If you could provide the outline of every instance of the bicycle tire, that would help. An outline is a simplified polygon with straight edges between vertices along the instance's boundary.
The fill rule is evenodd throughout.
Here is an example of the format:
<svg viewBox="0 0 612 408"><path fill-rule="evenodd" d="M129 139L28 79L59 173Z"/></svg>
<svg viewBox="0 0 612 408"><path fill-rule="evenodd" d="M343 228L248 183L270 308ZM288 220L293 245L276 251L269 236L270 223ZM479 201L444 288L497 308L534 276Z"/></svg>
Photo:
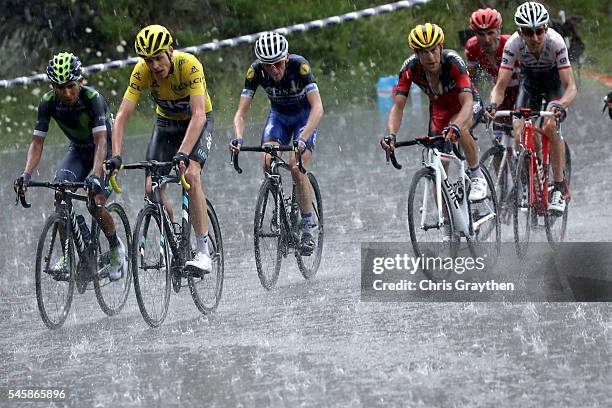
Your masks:
<svg viewBox="0 0 612 408"><path fill-rule="evenodd" d="M42 320L49 329L56 329L62 326L68 316L74 294L76 279L76 268L75 251L67 215L55 212L47 218L38 241L35 266L35 283L37 304ZM57 295L61 292L62 296L56 307L52 308L51 301L46 295ZM60 261L62 255L64 259L64 263L59 271L51 266ZM64 228L66 242L62 245L59 228ZM54 254L55 244L58 244L60 256L55 259ZM55 290L46 290L47 282L52 284L54 280ZM47 248L47 237L50 231L51 235L49 244Z"/></svg>
<svg viewBox="0 0 612 408"><path fill-rule="evenodd" d="M313 238L316 244L315 248L310 256L305 256L301 255L299 250L295 252L298 267L304 279L309 280L315 276L319 268L322 256L324 237L324 229L323 206L319 185L314 174L308 172L307 175L312 188L313 206L316 228L313 233Z"/></svg>
<svg viewBox="0 0 612 408"><path fill-rule="evenodd" d="M432 211L430 215L425 208L425 229L421 229L421 224L424 202L432 202L426 196L433 196L435 189L435 174L432 168L421 168L414 175L412 179L408 197L408 204L407 208L409 232L413 250L416 257L424 256L431 257L439 257L441 252L448 248L449 255L455 257L460 242L455 235L453 215L450 209L448 199L444 193L441 194L443 206L443 210L448 218L448 230L445 232L445 226L439 227L438 222L438 206L431 206ZM434 269L425 268L420 269L426 277L434 281L443 280L449 276L450 270L437 271ZM450 240L444 243L444 237L445 233L450 233ZM435 229L433 233L427 232ZM423 183L423 187L418 187Z"/></svg>
<svg viewBox="0 0 612 408"><path fill-rule="evenodd" d="M94 279L94 288L97 300L103 312L109 316L113 316L121 311L127 300L132 282L131 265L132 260L131 253L132 247L131 243L132 237L128 218L122 206L117 203L111 203L107 209L114 221L117 237L124 243L124 247L126 251L126 265L123 278L112 282L107 276L102 277L97 273ZM110 252L110 247L105 251L101 250L108 245L106 238L102 238L106 244L104 247L100 241L102 233L99 224L96 224L96 229L93 236L97 239L98 243L97 248L97 266L98 272L103 268L108 267L108 252Z"/></svg>
<svg viewBox="0 0 612 408"><path fill-rule="evenodd" d="M281 217L280 206L284 204L280 202L276 188L269 179L265 179L260 188L255 209L254 228L254 245L256 266L259 279L262 286L268 290L272 289L276 284L279 276L282 258L282 254L281 241L284 235ZM264 238L271 238L266 240L269 250L264 247ZM269 258L270 262L266 263L266 258Z"/></svg>
<svg viewBox="0 0 612 408"><path fill-rule="evenodd" d="M494 266L501 251L501 224L499 214L499 209L498 196L496 192L492 177L486 167L482 167L481 170L488 186L488 192L483 200L469 204L470 216L470 222L474 222L474 215L477 214L481 218L481 214L493 214L493 222L486 221L487 226L491 226L494 228L484 229L475 233L476 241L472 246L474 256L484 256L487 260L488 267ZM475 246L481 247L479 249L473 248Z"/></svg>
<svg viewBox="0 0 612 408"><path fill-rule="evenodd" d="M209 255L210 253L212 264L212 268L211 272L201 277L189 276L188 283L193 300L196 306L201 313L206 314L213 312L217 307L220 301L222 294L224 279L224 258L223 245L221 231L216 213L212 204L207 199L207 211L209 224L208 233Z"/></svg>
<svg viewBox="0 0 612 408"><path fill-rule="evenodd" d="M160 214L156 206L151 204L145 206L138 215L132 240L132 269L135 293L140 311L146 323L152 327L158 327L163 323L168 311L171 288L170 261L168 242L163 231L163 227ZM150 277L153 282L157 281L157 287L153 289L160 298L150 303L146 299L150 270L157 276ZM156 260L157 264L147 264L147 255ZM150 235L152 226L156 226L157 230L152 240ZM147 243L154 243L150 251L147 250Z"/></svg>
<svg viewBox="0 0 612 408"><path fill-rule="evenodd" d="M509 217L512 212L513 195L511 190L513 185L513 180L508 180L514 177L514 168L512 157L507 156L504 166L501 165L505 151L504 147L500 145L493 145L482 156L480 160L481 166L487 169L492 181L496 192L497 202L499 208L500 220L505 223L509 222ZM497 161L497 167L494 165Z"/></svg>
<svg viewBox="0 0 612 408"><path fill-rule="evenodd" d="M546 219L546 232L548 241L554 249L556 248L556 244L565 241L567 230L567 225L570 203L571 200L566 200L566 207L562 216L549 215ZM566 188L569 189L571 185L571 152L567 144L564 140L565 148L565 154L566 158L565 163L564 176L566 184ZM558 228L554 228L556 223L559 223Z"/></svg>
<svg viewBox="0 0 612 408"><path fill-rule="evenodd" d="M513 221L514 239L517 256L522 259L526 255L529 243L532 222L536 214L535 210L530 204L532 197L532 192L530 187L531 179L531 153L524 149L519 156L516 169L514 195Z"/></svg>

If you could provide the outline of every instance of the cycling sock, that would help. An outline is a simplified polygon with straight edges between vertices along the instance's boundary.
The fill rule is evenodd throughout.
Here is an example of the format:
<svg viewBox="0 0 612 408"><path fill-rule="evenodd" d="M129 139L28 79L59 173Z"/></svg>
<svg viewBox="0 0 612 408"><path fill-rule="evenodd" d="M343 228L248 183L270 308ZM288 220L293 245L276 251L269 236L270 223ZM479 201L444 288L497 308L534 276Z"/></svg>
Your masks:
<svg viewBox="0 0 612 408"><path fill-rule="evenodd" d="M119 241L116 233L115 233L110 236L107 236L108 241L111 249L117 248L119 245Z"/></svg>
<svg viewBox="0 0 612 408"><path fill-rule="evenodd" d="M470 178L478 177L480 178L484 178L484 176L481 169L479 164L476 165L476 166L472 168L472 167L469 168L469 172Z"/></svg>
<svg viewBox="0 0 612 408"><path fill-rule="evenodd" d="M564 182L559 182L555 181L554 184L554 189L559 191L563 194L565 194Z"/></svg>
<svg viewBox="0 0 612 408"><path fill-rule="evenodd" d="M208 243L208 234L206 233L200 236L196 234L196 251L198 252L202 252L206 254L210 253L209 252Z"/></svg>
<svg viewBox="0 0 612 408"><path fill-rule="evenodd" d="M307 233L312 234L313 225L313 214L314 213L311 212L307 213L303 213L301 222L302 226L303 233Z"/></svg>

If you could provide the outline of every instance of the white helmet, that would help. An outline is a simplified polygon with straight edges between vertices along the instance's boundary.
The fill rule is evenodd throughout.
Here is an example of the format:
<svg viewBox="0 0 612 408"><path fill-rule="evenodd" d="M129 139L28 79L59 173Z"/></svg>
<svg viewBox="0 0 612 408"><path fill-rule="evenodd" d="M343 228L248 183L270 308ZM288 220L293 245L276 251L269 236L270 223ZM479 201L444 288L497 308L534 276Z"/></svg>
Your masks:
<svg viewBox="0 0 612 408"><path fill-rule="evenodd" d="M254 48L256 57L263 63L272 64L279 61L287 55L288 51L288 42L284 36L275 32L266 32L260 35L255 44Z"/></svg>
<svg viewBox="0 0 612 408"><path fill-rule="evenodd" d="M520 27L538 28L549 23L549 14L545 7L541 4L536 2L525 2L517 8L514 19L515 23Z"/></svg>

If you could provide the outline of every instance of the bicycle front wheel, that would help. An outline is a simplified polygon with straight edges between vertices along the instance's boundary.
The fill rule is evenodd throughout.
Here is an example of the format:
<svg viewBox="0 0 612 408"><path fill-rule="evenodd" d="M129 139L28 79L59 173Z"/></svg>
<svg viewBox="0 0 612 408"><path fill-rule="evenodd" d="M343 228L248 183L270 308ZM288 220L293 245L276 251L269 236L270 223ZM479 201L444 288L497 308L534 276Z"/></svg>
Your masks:
<svg viewBox="0 0 612 408"><path fill-rule="evenodd" d="M315 248L313 252L310 256L306 256L300 255L300 251L296 251L296 258L299 269L305 279L310 279L316 275L321 261L323 247L324 233L323 208L321 195L318 183L315 177L311 172L307 174L311 187L311 195L314 218L315 225L313 226L312 233L315 244Z"/></svg>
<svg viewBox="0 0 612 408"><path fill-rule="evenodd" d="M128 219L122 206L117 203L112 203L107 208L113 220L118 239L122 242L126 251L125 267L122 279L111 281L108 276L108 273L104 273L110 266L110 247L98 223L94 235L98 239L97 258L97 268L98 272L94 280L94 286L96 297L101 308L107 316L112 316L120 312L126 303L130 288L132 279L131 268L132 259L131 254L132 247L131 243L132 237Z"/></svg>
<svg viewBox="0 0 612 408"><path fill-rule="evenodd" d="M482 167L486 168L489 174L496 193L497 201L499 209L499 213L500 222L509 223L509 219L512 214L513 197L512 192L513 182L512 177L514 176L513 165L513 161L511 155L505 155L506 149L501 145L496 145L489 148L482 156L480 163Z"/></svg>
<svg viewBox="0 0 612 408"><path fill-rule="evenodd" d="M519 258L524 258L527 252L530 236L532 223L537 221L537 215L534 209L531 205L533 199L531 185L532 180L531 167L531 153L525 150L520 153L518 160L515 179L513 219L514 237L516 251Z"/></svg>
<svg viewBox="0 0 612 408"><path fill-rule="evenodd" d="M437 195L434 170L428 168L423 168L414 173L408 197L408 224L413 250L416 257L429 257L433 258L447 255L454 256L458 248L459 240L455 236L453 218L447 198L443 192L441 192L439 201ZM427 277L433 280L440 280L448 277L448 271L443 270L436 270L435 266L431 268L425 267L422 271Z"/></svg>
<svg viewBox="0 0 612 408"><path fill-rule="evenodd" d="M282 255L282 250L281 245L282 239L282 222L281 218L280 207L284 203L280 203L276 189L269 179L265 179L261 186L259 192L255 210L254 229L254 239L255 259L259 280L263 287L269 290L274 287L278 279L281 265Z"/></svg>
<svg viewBox="0 0 612 408"><path fill-rule="evenodd" d="M571 172L571 153L566 141L565 144L565 157L564 180L566 191L566 207L564 213L559 215L550 213L546 219L546 228L547 238L553 249L559 243L564 241L566 236L567 224L570 200L568 200L570 188ZM549 191L549 203L552 193L552 184L554 180L552 177L552 172L548 172L551 175Z"/></svg>
<svg viewBox="0 0 612 408"><path fill-rule="evenodd" d="M216 309L220 301L223 287L224 275L224 259L223 246L220 227L215 211L211 203L207 199L208 229L208 236L209 254L211 258L212 264L211 272L198 277L191 275L188 278L188 283L193 300L200 312L204 314L210 313ZM195 234L190 235L195 236Z"/></svg>
<svg viewBox="0 0 612 408"><path fill-rule="evenodd" d="M46 326L51 329L56 329L62 326L68 315L73 297L76 275L76 268L74 243L70 234L68 219L65 214L54 212L46 221L40 236L37 247L35 274L36 295L38 308L42 319Z"/></svg>
<svg viewBox="0 0 612 408"><path fill-rule="evenodd" d="M168 311L171 287L170 260L168 243L165 236L160 215L155 205L147 205L140 212L137 219L132 244L132 267L135 292L140 311L145 321L152 327L159 327L164 320Z"/></svg>

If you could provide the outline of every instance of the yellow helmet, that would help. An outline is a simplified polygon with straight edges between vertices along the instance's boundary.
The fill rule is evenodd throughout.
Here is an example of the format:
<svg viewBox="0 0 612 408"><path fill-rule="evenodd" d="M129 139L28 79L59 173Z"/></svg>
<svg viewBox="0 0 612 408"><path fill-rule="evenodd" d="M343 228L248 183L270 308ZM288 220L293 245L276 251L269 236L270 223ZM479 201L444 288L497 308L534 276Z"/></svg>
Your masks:
<svg viewBox="0 0 612 408"><path fill-rule="evenodd" d="M172 37L167 29L160 25L149 25L141 30L136 36L135 45L135 53L141 57L146 58L154 56L163 51L167 51L171 45L173 41Z"/></svg>
<svg viewBox="0 0 612 408"><path fill-rule="evenodd" d="M433 47L443 43L444 41L444 34L442 29L438 25L427 23L423 25L418 25L414 28L411 31L407 38L408 44L414 50L419 50Z"/></svg>

